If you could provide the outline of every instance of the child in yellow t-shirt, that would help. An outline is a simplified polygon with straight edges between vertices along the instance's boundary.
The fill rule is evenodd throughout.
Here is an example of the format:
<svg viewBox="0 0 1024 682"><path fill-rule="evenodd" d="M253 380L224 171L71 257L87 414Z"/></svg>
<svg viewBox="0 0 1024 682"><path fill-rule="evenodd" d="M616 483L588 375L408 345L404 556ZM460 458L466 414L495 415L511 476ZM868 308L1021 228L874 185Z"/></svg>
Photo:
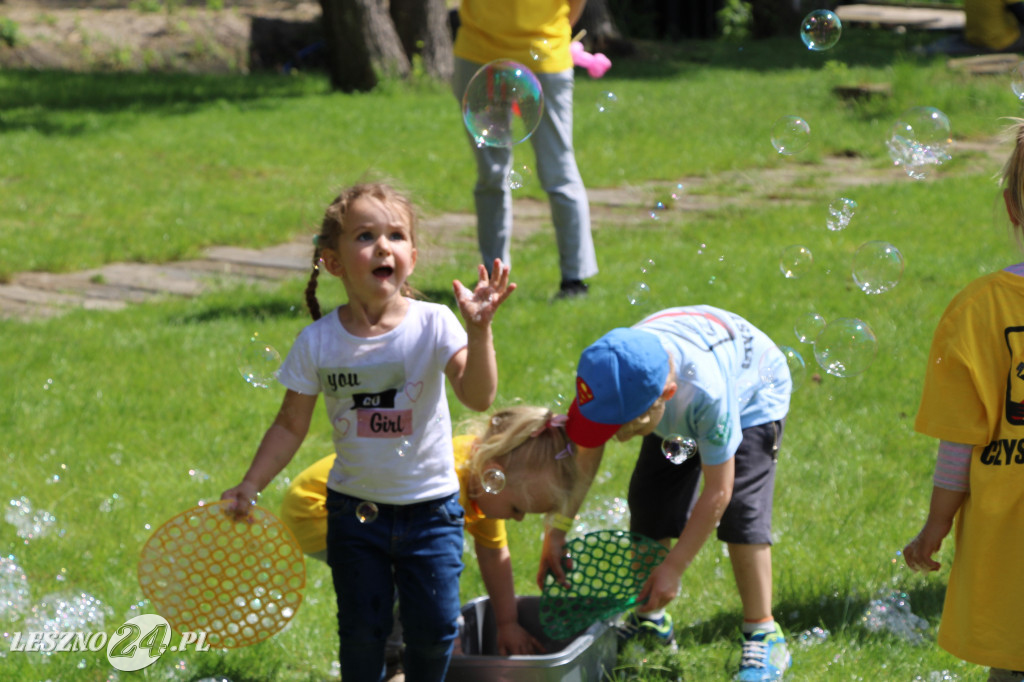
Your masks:
<svg viewBox="0 0 1024 682"><path fill-rule="evenodd" d="M915 430L939 440L930 502L925 524L902 552L909 568L925 572L937 571L941 564L933 558L951 530L955 535L955 546L937 640L940 646L962 660L989 667L989 682L1018 682L1024 678L1024 654L1018 620L1024 607L1024 585L1016 578L1006 580L1024 561L1024 457L1019 445L1024 438L1024 262L976 278L958 293L947 307L934 333ZM1024 232L1024 119L1013 119L1014 149L1003 170L1004 197L1008 214L1018 240Z"/></svg>
<svg viewBox="0 0 1024 682"><path fill-rule="evenodd" d="M522 520L526 513L547 513L561 510L562 502L571 498L578 480L574 449L565 433L562 419L545 408L518 406L498 411L488 419L480 435L461 435L453 439L455 465L460 485L460 502L465 512L465 530L473 537L478 564L497 623L498 650L500 655L527 655L543 651L540 643L517 623L517 610L510 554L504 519ZM281 518L290 528L304 551L313 558L327 560L327 512L326 504L327 479L336 457L332 454L317 461L293 479L282 502Z"/></svg>

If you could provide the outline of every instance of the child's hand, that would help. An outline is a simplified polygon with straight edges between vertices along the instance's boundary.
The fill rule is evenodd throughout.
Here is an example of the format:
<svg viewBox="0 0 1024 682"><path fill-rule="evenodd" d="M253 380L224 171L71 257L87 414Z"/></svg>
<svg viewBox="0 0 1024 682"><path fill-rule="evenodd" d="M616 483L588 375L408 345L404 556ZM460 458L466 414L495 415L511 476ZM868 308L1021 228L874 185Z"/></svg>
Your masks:
<svg viewBox="0 0 1024 682"><path fill-rule="evenodd" d="M671 567L664 562L653 570L643 586L637 599L642 606L637 609L639 613L656 610L664 607L677 597L680 589L680 575Z"/></svg>
<svg viewBox="0 0 1024 682"><path fill-rule="evenodd" d="M517 285L509 282L510 267L504 265L499 259L495 259L493 267L493 277L488 275L487 270L483 264L479 265L479 280L472 292L458 280L453 281L454 292L462 317L467 323L482 326L489 325L497 308L515 290Z"/></svg>
<svg viewBox="0 0 1024 682"><path fill-rule="evenodd" d="M910 569L922 572L937 571L942 565L931 558L940 549L942 541L950 530L950 526L942 527L927 522L918 535L906 545L903 551L903 555L905 562Z"/></svg>
<svg viewBox="0 0 1024 682"><path fill-rule="evenodd" d="M536 578L538 587L543 590L547 574L552 574L555 580L566 589L570 589L570 584L566 576L565 570L572 570L573 564L571 556L565 549L566 539L566 532L549 527L546 532L544 537L540 564Z"/></svg>
<svg viewBox="0 0 1024 682"><path fill-rule="evenodd" d="M259 492L254 484L244 481L237 486L223 492L220 499L232 502L226 507L226 511L237 519L246 518L249 514L251 509L255 504L259 496Z"/></svg>
<svg viewBox="0 0 1024 682"><path fill-rule="evenodd" d="M542 644L531 634L517 623L509 623L505 625L499 625L497 631L498 654L502 656L515 655L533 655L547 652Z"/></svg>

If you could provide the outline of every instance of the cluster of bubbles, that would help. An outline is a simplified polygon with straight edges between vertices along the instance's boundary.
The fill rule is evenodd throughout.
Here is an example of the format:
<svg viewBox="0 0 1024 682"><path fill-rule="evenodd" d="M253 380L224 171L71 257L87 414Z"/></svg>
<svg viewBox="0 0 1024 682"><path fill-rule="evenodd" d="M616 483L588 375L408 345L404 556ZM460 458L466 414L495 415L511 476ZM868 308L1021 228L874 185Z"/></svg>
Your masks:
<svg viewBox="0 0 1024 682"><path fill-rule="evenodd" d="M934 107L926 106L919 106L907 109L893 125L886 144L891 159L896 166L902 167L909 177L916 180L922 180L926 178L930 169L942 165L951 159L950 149L952 144L950 122L946 114Z"/></svg>
<svg viewBox="0 0 1024 682"><path fill-rule="evenodd" d="M828 209L829 217L826 222L827 228L831 231L840 231L848 227L854 215L857 208L857 202L851 199L843 197L840 197L830 202Z"/></svg>
<svg viewBox="0 0 1024 682"><path fill-rule="evenodd" d="M471 79L463 95L462 102L463 119L467 130L478 147L511 147L528 139L536 129L542 117L544 101L541 85L535 74L523 64L509 60L495 60L482 66Z"/></svg>
<svg viewBox="0 0 1024 682"><path fill-rule="evenodd" d="M804 631L797 636L797 641L800 646L807 647L815 646L823 643L828 640L831 634L829 630L819 627L815 627Z"/></svg>
<svg viewBox="0 0 1024 682"><path fill-rule="evenodd" d="M22 496L16 499L10 499L5 513L5 520L15 527L17 535L24 540L26 544L30 541L47 535L52 529L56 523L56 519L53 514L45 510L36 511L28 497Z"/></svg>
<svg viewBox="0 0 1024 682"><path fill-rule="evenodd" d="M274 385L281 363L281 355L274 347L265 343L260 337L258 332L254 332L238 353L237 362L238 371L244 380L253 387L266 389Z"/></svg>
<svg viewBox="0 0 1024 682"><path fill-rule="evenodd" d="M583 509L579 512L574 520L573 531L580 535L596 530L604 530L611 529L628 530L629 508L625 499L616 496L588 500Z"/></svg>
<svg viewBox="0 0 1024 682"><path fill-rule="evenodd" d="M802 384L806 371L806 364L802 356L796 349L786 345L777 345L778 350L783 354L790 374L792 390L797 390ZM773 388L782 379L777 374L770 355L766 352L759 362L759 374L761 383L768 388Z"/></svg>
<svg viewBox="0 0 1024 682"><path fill-rule="evenodd" d="M887 632L903 639L912 644L923 644L927 641L924 634L928 628L928 622L912 612L910 600L906 592L894 591L870 602L862 617L862 625L872 632Z"/></svg>
<svg viewBox="0 0 1024 682"><path fill-rule="evenodd" d="M918 675L913 678L913 682L954 682L960 679L958 675L955 673L946 669L939 671L930 671L927 676Z"/></svg>

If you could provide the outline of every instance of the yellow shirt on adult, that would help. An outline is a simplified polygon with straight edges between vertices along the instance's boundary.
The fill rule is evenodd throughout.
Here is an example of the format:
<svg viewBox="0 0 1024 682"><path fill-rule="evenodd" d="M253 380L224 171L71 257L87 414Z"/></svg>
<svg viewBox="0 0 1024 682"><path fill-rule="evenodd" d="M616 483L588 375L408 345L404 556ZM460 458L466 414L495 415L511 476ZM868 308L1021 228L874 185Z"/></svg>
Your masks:
<svg viewBox="0 0 1024 682"><path fill-rule="evenodd" d="M327 525L327 511L326 507L327 479L336 455L332 454L319 460L304 470L293 479L282 502L280 513L281 519L290 529L304 552L310 554L324 551L326 547ZM468 473L466 466L475 437L464 435L453 438L455 462L460 485L460 502L465 511L465 529L481 547L500 548L508 545L504 520L487 518L476 507L468 495Z"/></svg>
<svg viewBox="0 0 1024 682"><path fill-rule="evenodd" d="M1021 36L1018 19L1007 9L1007 5L1021 0L964 0L965 22L964 37L970 44L994 50L1001 50L1010 46Z"/></svg>
<svg viewBox="0 0 1024 682"><path fill-rule="evenodd" d="M981 665L1012 670L1024 670L1024 649L1019 623L1024 607L1024 583L1018 576L1024 561L1024 345L1024 276L1004 270L978 278L953 298L936 329L930 353L921 404L914 429L938 439L974 445L970 463L969 492L958 513L955 526L955 550L937 642L956 657ZM1015 266L1016 271L1024 274L1024 266Z"/></svg>
<svg viewBox="0 0 1024 682"><path fill-rule="evenodd" d="M569 46L571 42L570 4L568 0L462 0L459 10L460 23L453 49L456 57L482 64L499 59L506 59L518 62L539 73L554 73L573 68Z"/></svg>

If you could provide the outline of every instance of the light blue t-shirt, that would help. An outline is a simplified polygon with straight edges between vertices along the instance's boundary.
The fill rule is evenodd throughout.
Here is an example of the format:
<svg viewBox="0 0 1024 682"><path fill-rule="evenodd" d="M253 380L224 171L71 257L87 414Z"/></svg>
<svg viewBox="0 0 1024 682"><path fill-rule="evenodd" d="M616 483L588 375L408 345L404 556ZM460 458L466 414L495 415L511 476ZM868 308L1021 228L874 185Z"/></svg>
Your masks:
<svg viewBox="0 0 1024 682"><path fill-rule="evenodd" d="M792 382L785 356L768 336L739 315L706 305L663 309L638 323L633 327L655 334L672 357L678 386L675 396L667 403L665 413L654 432L661 437L676 434L696 440L703 464L720 464L733 457L741 442L743 429L783 419L788 412Z"/></svg>

